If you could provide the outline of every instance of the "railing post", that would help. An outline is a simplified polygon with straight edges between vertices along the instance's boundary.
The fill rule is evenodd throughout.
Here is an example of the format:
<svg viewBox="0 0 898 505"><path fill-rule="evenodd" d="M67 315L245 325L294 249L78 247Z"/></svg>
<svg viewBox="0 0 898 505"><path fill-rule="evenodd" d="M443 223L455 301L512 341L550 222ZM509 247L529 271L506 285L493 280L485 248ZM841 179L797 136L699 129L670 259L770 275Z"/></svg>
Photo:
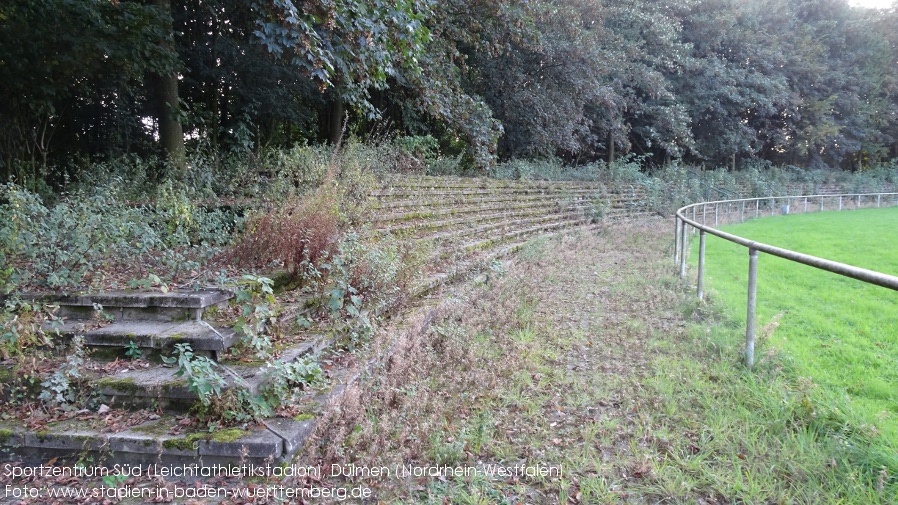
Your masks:
<svg viewBox="0 0 898 505"><path fill-rule="evenodd" d="M692 221L695 222L696 220L696 206L693 206L692 211ZM694 230L693 228L693 232L694 234Z"/></svg>
<svg viewBox="0 0 898 505"><path fill-rule="evenodd" d="M877 197L877 207L878 209L881 205L881 194L878 194Z"/></svg>
<svg viewBox="0 0 898 505"><path fill-rule="evenodd" d="M716 204L715 205L714 217L715 219L715 227L719 226L718 225L718 213L719 203L718 203Z"/></svg>
<svg viewBox="0 0 898 505"><path fill-rule="evenodd" d="M683 278L685 277L686 269L686 261L687 239L687 230L688 224L684 222L681 230L682 236L681 241L680 264L680 277Z"/></svg>
<svg viewBox="0 0 898 505"><path fill-rule="evenodd" d="M838 210L841 211L843 206L843 197L841 194L839 197L839 205Z"/></svg>
<svg viewBox="0 0 898 505"><path fill-rule="evenodd" d="M707 208L706 210L707 204L705 203L703 203L702 220L702 225L706 225L706 220Z"/></svg>
<svg viewBox="0 0 898 505"><path fill-rule="evenodd" d="M699 249L698 265L697 284L697 296L700 302L703 300L703 282L704 272L705 254L706 234L705 230L700 230Z"/></svg>
<svg viewBox="0 0 898 505"><path fill-rule="evenodd" d="M771 216L775 215L776 209L776 203L775 198L771 198Z"/></svg>
<svg viewBox="0 0 898 505"><path fill-rule="evenodd" d="M740 218L740 222L743 222L744 224L745 218L745 200L742 200Z"/></svg>
<svg viewBox="0 0 898 505"><path fill-rule="evenodd" d="M808 207L808 199L806 195L804 198L804 213L807 213Z"/></svg>
<svg viewBox="0 0 898 505"><path fill-rule="evenodd" d="M760 217L759 216L759 199L755 199L756 205L756 218Z"/></svg>
<svg viewBox="0 0 898 505"><path fill-rule="evenodd" d="M861 194L858 194L857 197L857 208L860 209L861 207Z"/></svg>
<svg viewBox="0 0 898 505"><path fill-rule="evenodd" d="M822 212L824 209L824 197L822 196L819 197L820 201L819 210Z"/></svg>
<svg viewBox="0 0 898 505"><path fill-rule="evenodd" d="M745 348L745 366L752 370L754 363L755 331L756 306L757 298L757 270L758 250L749 247L748 297L747 304L746 341Z"/></svg>
<svg viewBox="0 0 898 505"><path fill-rule="evenodd" d="M681 230L682 222L678 215L675 215L675 259L675 264L679 264L679 258L681 243L680 245L681 235Z"/></svg>

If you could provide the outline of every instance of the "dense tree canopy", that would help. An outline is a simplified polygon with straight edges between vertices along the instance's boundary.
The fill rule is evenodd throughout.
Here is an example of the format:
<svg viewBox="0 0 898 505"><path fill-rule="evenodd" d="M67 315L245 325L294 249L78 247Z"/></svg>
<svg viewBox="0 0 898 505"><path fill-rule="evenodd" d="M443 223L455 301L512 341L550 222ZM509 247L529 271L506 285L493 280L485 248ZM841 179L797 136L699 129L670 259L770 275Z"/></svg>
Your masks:
<svg viewBox="0 0 898 505"><path fill-rule="evenodd" d="M844 0L618 0L442 0L4 0L0 5L0 173L2 177L54 176L60 166L122 155L182 157L178 148L249 151L297 142L336 141L348 116L350 129L358 133L385 125L400 134L435 136L443 149L465 154L472 166L488 166L496 160L518 157L560 157L573 163L633 152L661 164L670 158L723 166L754 158L803 166L859 169L898 153L898 6L884 11L853 8Z"/></svg>

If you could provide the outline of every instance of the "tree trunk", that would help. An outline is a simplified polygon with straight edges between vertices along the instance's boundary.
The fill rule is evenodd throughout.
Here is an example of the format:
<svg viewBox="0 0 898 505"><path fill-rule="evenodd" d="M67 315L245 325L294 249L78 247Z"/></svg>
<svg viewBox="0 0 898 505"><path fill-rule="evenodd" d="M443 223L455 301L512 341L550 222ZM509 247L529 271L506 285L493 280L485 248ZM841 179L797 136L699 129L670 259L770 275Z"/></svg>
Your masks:
<svg viewBox="0 0 898 505"><path fill-rule="evenodd" d="M156 111L159 128L160 145L172 166L178 173L182 173L186 166L186 156L182 126L179 119L180 114L178 84L178 78L176 72L169 75L157 75L152 77L152 83L156 96ZM153 4L170 16L171 10L171 0L153 0ZM164 43L168 50L174 51L171 40ZM173 34L173 27L170 23L166 28Z"/></svg>
<svg viewBox="0 0 898 505"><path fill-rule="evenodd" d="M342 101L338 96L329 106L328 135L328 141L335 145L340 141L343 132L344 106Z"/></svg>
<svg viewBox="0 0 898 505"><path fill-rule="evenodd" d="M610 164L614 163L615 157L615 146L613 138L613 134L609 133L608 140L608 163Z"/></svg>

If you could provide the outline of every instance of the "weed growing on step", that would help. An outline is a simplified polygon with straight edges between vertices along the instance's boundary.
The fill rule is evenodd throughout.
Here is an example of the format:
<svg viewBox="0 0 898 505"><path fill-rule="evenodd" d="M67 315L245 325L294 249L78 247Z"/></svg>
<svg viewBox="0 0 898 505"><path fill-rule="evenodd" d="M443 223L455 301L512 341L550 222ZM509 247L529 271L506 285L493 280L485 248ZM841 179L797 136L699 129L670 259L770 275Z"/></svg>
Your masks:
<svg viewBox="0 0 898 505"><path fill-rule="evenodd" d="M29 302L10 297L4 301L3 310L0 314L0 356L5 360L14 357L20 357L27 351L45 347L52 347L53 343L51 335L43 329L45 324L52 326L58 323L55 313L57 307L36 302Z"/></svg>
<svg viewBox="0 0 898 505"><path fill-rule="evenodd" d="M162 357L163 361L168 364L177 366L176 376L184 378L187 382L188 390L197 395L203 407L209 407L212 403L213 399L221 396L223 387L227 384L224 378L216 369L216 363L207 357L195 355L190 345L185 343L177 343L175 347L175 357Z"/></svg>
<svg viewBox="0 0 898 505"><path fill-rule="evenodd" d="M233 326L240 336L240 346L233 348L233 353L238 354L244 349L251 350L258 359L266 359L270 357L273 345L269 332L273 326L280 311L280 307L274 295L271 279L248 274L241 277L236 283L237 289L235 301L241 312Z"/></svg>
<svg viewBox="0 0 898 505"><path fill-rule="evenodd" d="M38 397L41 401L50 406L67 410L72 408L79 395L79 384L83 378L81 368L84 362L85 355L84 338L80 335L73 338L71 349L63 363L46 379L41 384L42 391Z"/></svg>

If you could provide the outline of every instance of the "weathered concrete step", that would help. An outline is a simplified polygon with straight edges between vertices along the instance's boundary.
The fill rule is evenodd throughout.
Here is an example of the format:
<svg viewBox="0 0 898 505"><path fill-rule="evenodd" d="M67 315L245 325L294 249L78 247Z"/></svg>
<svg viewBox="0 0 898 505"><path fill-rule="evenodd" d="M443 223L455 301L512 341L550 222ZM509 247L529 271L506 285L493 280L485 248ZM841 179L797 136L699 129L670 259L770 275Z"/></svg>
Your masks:
<svg viewBox="0 0 898 505"><path fill-rule="evenodd" d="M508 193L487 193L483 195L460 196L451 194L444 196L435 196L424 193L412 193L404 196L400 199L380 199L371 203L372 208L384 211L399 211L405 209L444 207L475 204L486 205L492 205L507 202L518 202L548 200L557 201L604 201L612 204L619 202L623 204L643 199L643 192L624 192L608 193L597 190L584 190L575 192L529 192L516 194Z"/></svg>
<svg viewBox="0 0 898 505"><path fill-rule="evenodd" d="M144 349L166 350L173 349L177 343L188 343L194 351L206 351L214 356L232 346L239 339L233 329L224 327L215 327L203 321L138 321L134 320L118 321L99 327L91 326L92 322L86 322L82 320L70 319L63 321L62 326L48 326L47 329L54 330L65 336L83 335L85 343L90 346L117 347L123 348L132 342L138 347Z"/></svg>
<svg viewBox="0 0 898 505"><path fill-rule="evenodd" d="M374 216L372 221L381 225L397 222L401 223L405 221L452 218L465 218L472 215L483 215L497 213L545 209L546 210L569 206L591 206L593 201L585 199L541 199L532 201L509 200L504 202L493 202L485 204L471 204L448 206L430 206L423 204L417 207L411 207L395 212L384 212Z"/></svg>
<svg viewBox="0 0 898 505"><path fill-rule="evenodd" d="M523 218L490 221L478 226L460 227L437 233L423 235L419 238L426 240L445 241L453 241L459 239L463 239L472 235L492 235L507 233L521 229L526 229L539 224L572 221L580 222L587 219L583 212L575 211L562 211L564 212L543 213Z"/></svg>
<svg viewBox="0 0 898 505"><path fill-rule="evenodd" d="M178 368L173 366L143 363L142 366L127 367L110 374L96 374L89 379L106 399L109 405L126 408L137 408L160 407L168 410L186 410L193 406L199 399L197 395L189 390L186 378L178 376ZM272 379L272 368L259 365L219 362L215 367L216 372L227 382L221 388L223 392L234 388L241 387L254 394ZM291 363L304 356L320 354L331 341L327 337L319 335L310 335L307 341L296 344L282 351L277 358L286 363Z"/></svg>
<svg viewBox="0 0 898 505"><path fill-rule="evenodd" d="M421 219L414 221L402 221L396 224L378 229L379 232L395 234L404 237L410 236L415 237L432 236L439 233L443 230L456 228L469 229L485 223L507 221L512 219L520 220L553 214L569 213L582 215L590 210L591 205L571 205L561 211L557 210L562 206L549 204L541 207L525 207L509 211L495 212L481 212L448 219L436 220Z"/></svg>
<svg viewBox="0 0 898 505"><path fill-rule="evenodd" d="M290 407L295 417L277 417L265 419L258 424L237 428L220 428L213 430L201 423L185 423L186 417L166 412L160 415L153 412L139 417L147 420L116 428L120 423L109 425L106 421L106 414L94 413L59 422L51 422L38 431L26 429L21 423L0 420L0 461L10 461L26 465L38 465L58 457L57 465L70 465L88 458L95 464L110 467L115 464L145 465L197 465L201 466L250 464L257 465L277 465L291 462L302 449L313 430L324 405L343 394L347 384L357 379L343 370L327 371L328 385L325 389L304 391Z"/></svg>
<svg viewBox="0 0 898 505"><path fill-rule="evenodd" d="M486 189L516 188L524 186L528 187L561 188L569 187L573 188L584 187L593 187L598 183L589 181L551 181L529 180L512 180L485 178L458 177L444 176L404 176L400 177L389 177L384 181L385 189L400 188L433 189L433 188L452 189L477 188Z"/></svg>
<svg viewBox="0 0 898 505"><path fill-rule="evenodd" d="M543 202L549 201L554 202L568 202L585 201L593 199L587 194L583 195L529 194L527 195L501 195L478 198L450 199L435 199L422 196L406 200L402 200L379 202L372 206L374 210L384 213L396 213L427 209L439 209L456 208L460 206L474 206L499 207L510 204L519 204Z"/></svg>
<svg viewBox="0 0 898 505"><path fill-rule="evenodd" d="M572 220L556 221L552 221L528 228L522 228L514 229L479 240L463 244L460 249L467 252L485 249L523 237L529 237L555 231L562 229L591 223L588 219Z"/></svg>
<svg viewBox="0 0 898 505"><path fill-rule="evenodd" d="M382 202L391 202L420 197L430 200L449 200L454 201L470 199L478 199L496 197L536 195L587 195L602 191L598 188L532 188L522 187L493 190L486 189L442 190L444 189L426 190L415 188L404 188L387 191L374 192L370 195Z"/></svg>
<svg viewBox="0 0 898 505"><path fill-rule="evenodd" d="M197 465L235 464L239 462L261 465L289 461L302 447L315 425L315 417L279 418L267 419L262 425L245 428L220 429L216 431L193 429L185 430L181 427L179 418L168 414L122 431L109 432L101 419L89 421L75 419L51 423L41 431L29 431L16 424L0 422L0 433L7 435L0 438L0 460L9 460L34 465L56 458L73 463L89 455L94 462L101 461L108 467L117 464L139 465L158 465L159 472L167 465L184 464Z"/></svg>
<svg viewBox="0 0 898 505"><path fill-rule="evenodd" d="M63 296L39 297L44 301L59 304L59 316L78 319L90 319L94 317L97 308L102 308L102 313L118 321L125 320L155 320L159 321L200 320L206 308L225 305L233 296L232 292L220 290L205 290L186 292L155 292L123 291Z"/></svg>

